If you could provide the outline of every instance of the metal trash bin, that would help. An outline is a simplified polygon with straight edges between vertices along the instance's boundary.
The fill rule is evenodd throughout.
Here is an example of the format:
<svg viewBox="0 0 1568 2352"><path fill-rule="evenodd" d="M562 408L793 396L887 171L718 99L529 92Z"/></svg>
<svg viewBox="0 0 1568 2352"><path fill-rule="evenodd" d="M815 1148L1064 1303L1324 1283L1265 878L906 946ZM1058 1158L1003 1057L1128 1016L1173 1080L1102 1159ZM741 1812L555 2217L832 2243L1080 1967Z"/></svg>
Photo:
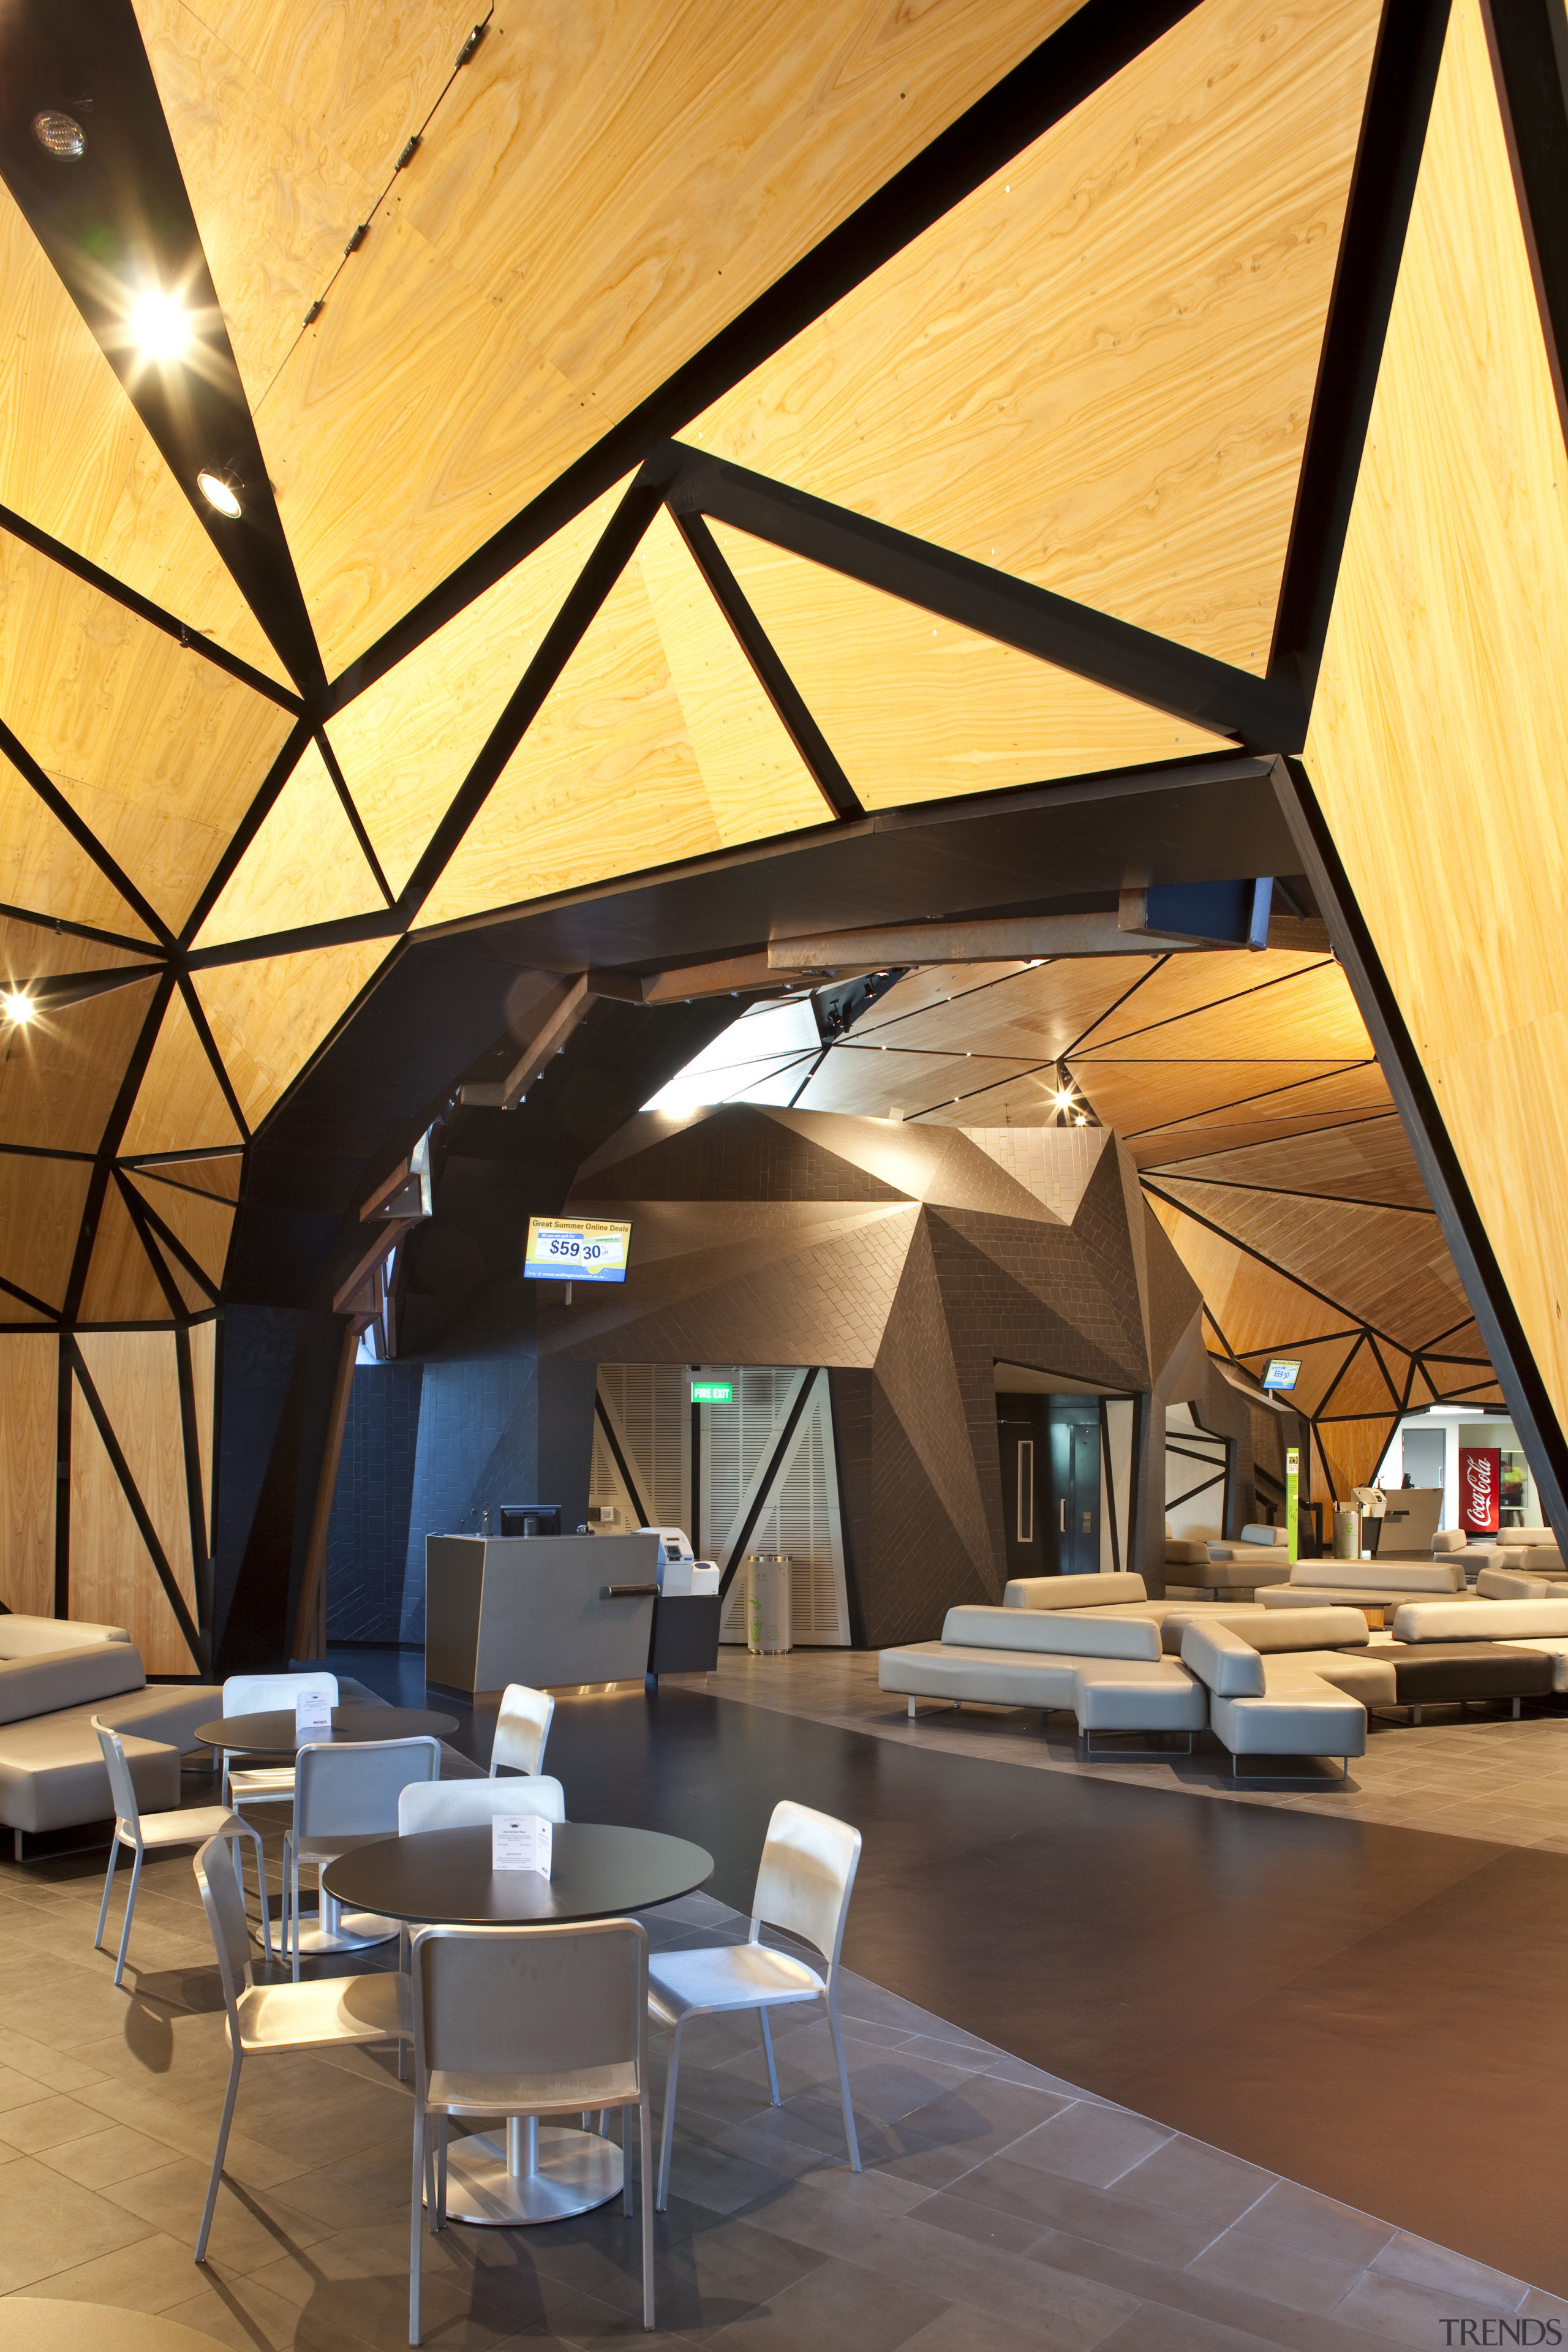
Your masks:
<svg viewBox="0 0 1568 2352"><path fill-rule="evenodd" d="M782 1654L792 1649L790 1583L791 1555L755 1553L748 1556L747 1646L752 1654Z"/></svg>

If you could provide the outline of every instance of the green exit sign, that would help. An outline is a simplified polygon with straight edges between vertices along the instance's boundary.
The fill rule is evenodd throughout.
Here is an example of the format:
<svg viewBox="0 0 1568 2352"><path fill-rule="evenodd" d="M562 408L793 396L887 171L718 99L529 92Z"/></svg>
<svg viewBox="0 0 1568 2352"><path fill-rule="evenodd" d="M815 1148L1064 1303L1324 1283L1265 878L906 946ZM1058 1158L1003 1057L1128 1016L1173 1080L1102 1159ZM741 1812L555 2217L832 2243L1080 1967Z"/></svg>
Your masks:
<svg viewBox="0 0 1568 2352"><path fill-rule="evenodd" d="M698 1404L729 1404L732 1400L732 1384L727 1381L693 1380L690 1385L691 1402Z"/></svg>

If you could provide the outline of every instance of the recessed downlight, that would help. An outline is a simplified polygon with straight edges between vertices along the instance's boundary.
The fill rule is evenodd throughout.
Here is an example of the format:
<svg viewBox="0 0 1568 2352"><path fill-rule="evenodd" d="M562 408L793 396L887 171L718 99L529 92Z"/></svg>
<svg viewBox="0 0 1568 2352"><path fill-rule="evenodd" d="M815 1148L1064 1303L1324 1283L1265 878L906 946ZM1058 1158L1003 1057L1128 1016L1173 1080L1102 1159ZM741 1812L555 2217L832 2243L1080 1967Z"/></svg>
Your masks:
<svg viewBox="0 0 1568 2352"><path fill-rule="evenodd" d="M216 511L229 519L237 519L243 511L237 484L232 474L203 468L196 477L197 486L205 499Z"/></svg>
<svg viewBox="0 0 1568 2352"><path fill-rule="evenodd" d="M32 118L32 131L38 144L48 153L62 160L79 160L85 152L87 143L85 132L80 123L70 114L56 110L40 110Z"/></svg>
<svg viewBox="0 0 1568 2352"><path fill-rule="evenodd" d="M131 305L128 321L136 347L144 359L162 362L178 361L188 351L192 339L191 319L177 296L151 289L139 294Z"/></svg>
<svg viewBox="0 0 1568 2352"><path fill-rule="evenodd" d="M8 991L0 997L0 1009L7 1019L18 1025L26 1025L31 1022L36 1009L32 999L25 993L17 991Z"/></svg>

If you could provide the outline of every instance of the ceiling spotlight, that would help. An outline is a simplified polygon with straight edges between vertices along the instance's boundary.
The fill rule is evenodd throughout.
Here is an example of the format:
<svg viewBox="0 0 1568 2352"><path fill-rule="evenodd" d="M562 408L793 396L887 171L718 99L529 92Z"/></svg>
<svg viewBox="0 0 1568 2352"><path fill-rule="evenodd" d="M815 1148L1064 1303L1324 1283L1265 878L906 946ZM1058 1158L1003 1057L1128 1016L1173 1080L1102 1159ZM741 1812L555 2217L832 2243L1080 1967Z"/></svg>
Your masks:
<svg viewBox="0 0 1568 2352"><path fill-rule="evenodd" d="M144 359L166 362L181 359L192 343L191 320L177 297L159 291L145 291L133 299L127 320L138 351Z"/></svg>
<svg viewBox="0 0 1568 2352"><path fill-rule="evenodd" d="M32 999L24 992L10 991L0 997L0 1008L7 1018L18 1025L26 1025L31 1022L36 1009Z"/></svg>
<svg viewBox="0 0 1568 2352"><path fill-rule="evenodd" d="M1087 1126L1088 1122L1086 1115L1080 1113L1076 1115L1074 1123L1079 1126Z"/></svg>
<svg viewBox="0 0 1568 2352"><path fill-rule="evenodd" d="M85 152L87 142L85 133L79 122L68 113L54 110L42 110L33 115L31 127L37 143L48 153L61 160L79 160Z"/></svg>
<svg viewBox="0 0 1568 2352"><path fill-rule="evenodd" d="M1053 1103L1057 1108L1064 1111L1072 1108L1075 1097L1070 1087L1057 1089L1053 1096Z"/></svg>
<svg viewBox="0 0 1568 2352"><path fill-rule="evenodd" d="M204 497L213 508L226 518L237 519L243 510L238 494L239 485L231 468L223 472L208 469L202 469L196 476L197 486Z"/></svg>

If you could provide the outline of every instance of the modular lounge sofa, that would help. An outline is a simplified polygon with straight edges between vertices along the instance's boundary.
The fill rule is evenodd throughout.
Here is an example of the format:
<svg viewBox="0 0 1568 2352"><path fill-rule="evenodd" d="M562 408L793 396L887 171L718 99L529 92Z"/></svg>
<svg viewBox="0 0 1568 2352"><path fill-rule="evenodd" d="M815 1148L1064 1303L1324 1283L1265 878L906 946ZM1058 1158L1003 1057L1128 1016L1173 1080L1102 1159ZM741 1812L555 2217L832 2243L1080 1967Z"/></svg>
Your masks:
<svg viewBox="0 0 1568 2352"><path fill-rule="evenodd" d="M24 1839L108 1820L115 1811L92 1719L95 1714L121 1736L140 1804L150 1811L179 1805L181 1756L197 1746L195 1729L221 1711L222 1687L184 1683L148 1686L141 1657L122 1628L0 1612L0 1822L13 1830L16 1858L24 1859Z"/></svg>

